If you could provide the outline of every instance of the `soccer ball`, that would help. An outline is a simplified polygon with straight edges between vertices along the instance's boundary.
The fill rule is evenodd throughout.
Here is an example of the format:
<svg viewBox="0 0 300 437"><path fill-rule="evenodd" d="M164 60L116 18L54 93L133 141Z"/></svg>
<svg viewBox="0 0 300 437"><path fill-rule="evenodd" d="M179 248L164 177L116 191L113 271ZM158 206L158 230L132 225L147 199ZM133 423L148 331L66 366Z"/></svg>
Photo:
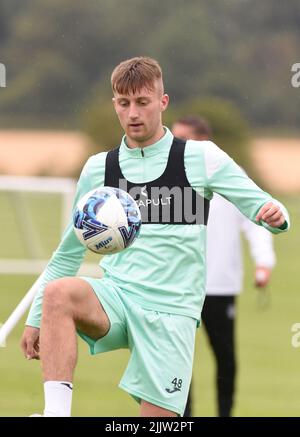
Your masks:
<svg viewBox="0 0 300 437"><path fill-rule="evenodd" d="M139 208L134 200L128 193L120 189L106 186L94 189L83 196L79 201L76 206L73 217L74 230L80 242L92 251L103 255L118 253L132 244L139 234L142 221Z"/></svg>

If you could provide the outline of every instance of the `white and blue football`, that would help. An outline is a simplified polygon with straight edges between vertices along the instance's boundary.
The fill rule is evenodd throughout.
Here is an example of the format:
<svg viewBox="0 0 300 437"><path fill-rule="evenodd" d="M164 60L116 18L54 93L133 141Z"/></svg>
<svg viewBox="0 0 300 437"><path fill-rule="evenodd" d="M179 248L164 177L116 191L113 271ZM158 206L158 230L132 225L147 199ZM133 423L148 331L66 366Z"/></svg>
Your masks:
<svg viewBox="0 0 300 437"><path fill-rule="evenodd" d="M73 223L75 232L80 242L93 252L104 255L118 253L131 245L139 235L141 224L142 224L140 211L136 202L128 193L123 190L116 188L104 186L92 190L83 196L78 202L75 209L73 217Z"/></svg>

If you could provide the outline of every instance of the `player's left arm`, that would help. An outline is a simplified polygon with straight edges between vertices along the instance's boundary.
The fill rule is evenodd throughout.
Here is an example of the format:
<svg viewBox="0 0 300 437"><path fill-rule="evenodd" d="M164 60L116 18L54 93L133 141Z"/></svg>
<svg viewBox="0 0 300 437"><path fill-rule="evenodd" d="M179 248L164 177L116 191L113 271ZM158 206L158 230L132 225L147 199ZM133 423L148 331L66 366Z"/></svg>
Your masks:
<svg viewBox="0 0 300 437"><path fill-rule="evenodd" d="M286 208L269 194L256 185L245 173L228 155L212 142L208 141L205 148L205 162L207 181L207 185L210 191L218 193L230 201L247 217L253 222L264 227L275 234L287 231L290 226L289 216Z"/></svg>

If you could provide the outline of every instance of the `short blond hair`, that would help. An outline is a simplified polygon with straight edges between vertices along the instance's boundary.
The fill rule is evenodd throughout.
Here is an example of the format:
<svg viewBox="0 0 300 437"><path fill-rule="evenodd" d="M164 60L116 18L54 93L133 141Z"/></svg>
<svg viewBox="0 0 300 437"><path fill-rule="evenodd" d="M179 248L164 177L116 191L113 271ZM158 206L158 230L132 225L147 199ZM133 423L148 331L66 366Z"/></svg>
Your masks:
<svg viewBox="0 0 300 437"><path fill-rule="evenodd" d="M158 79L162 81L162 71L160 66L156 60L149 57L135 57L122 62L113 70L111 78L112 91L124 95L134 94L140 91L144 88L151 90L155 89L155 83Z"/></svg>

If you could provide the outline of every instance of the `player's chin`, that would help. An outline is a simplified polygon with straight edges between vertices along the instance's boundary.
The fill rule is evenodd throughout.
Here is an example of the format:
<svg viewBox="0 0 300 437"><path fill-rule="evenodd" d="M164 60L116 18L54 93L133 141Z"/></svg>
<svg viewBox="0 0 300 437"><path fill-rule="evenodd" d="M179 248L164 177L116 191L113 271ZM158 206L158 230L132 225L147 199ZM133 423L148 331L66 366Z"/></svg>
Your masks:
<svg viewBox="0 0 300 437"><path fill-rule="evenodd" d="M130 132L128 135L128 137L140 143L147 141L147 135L140 133L134 132Z"/></svg>

